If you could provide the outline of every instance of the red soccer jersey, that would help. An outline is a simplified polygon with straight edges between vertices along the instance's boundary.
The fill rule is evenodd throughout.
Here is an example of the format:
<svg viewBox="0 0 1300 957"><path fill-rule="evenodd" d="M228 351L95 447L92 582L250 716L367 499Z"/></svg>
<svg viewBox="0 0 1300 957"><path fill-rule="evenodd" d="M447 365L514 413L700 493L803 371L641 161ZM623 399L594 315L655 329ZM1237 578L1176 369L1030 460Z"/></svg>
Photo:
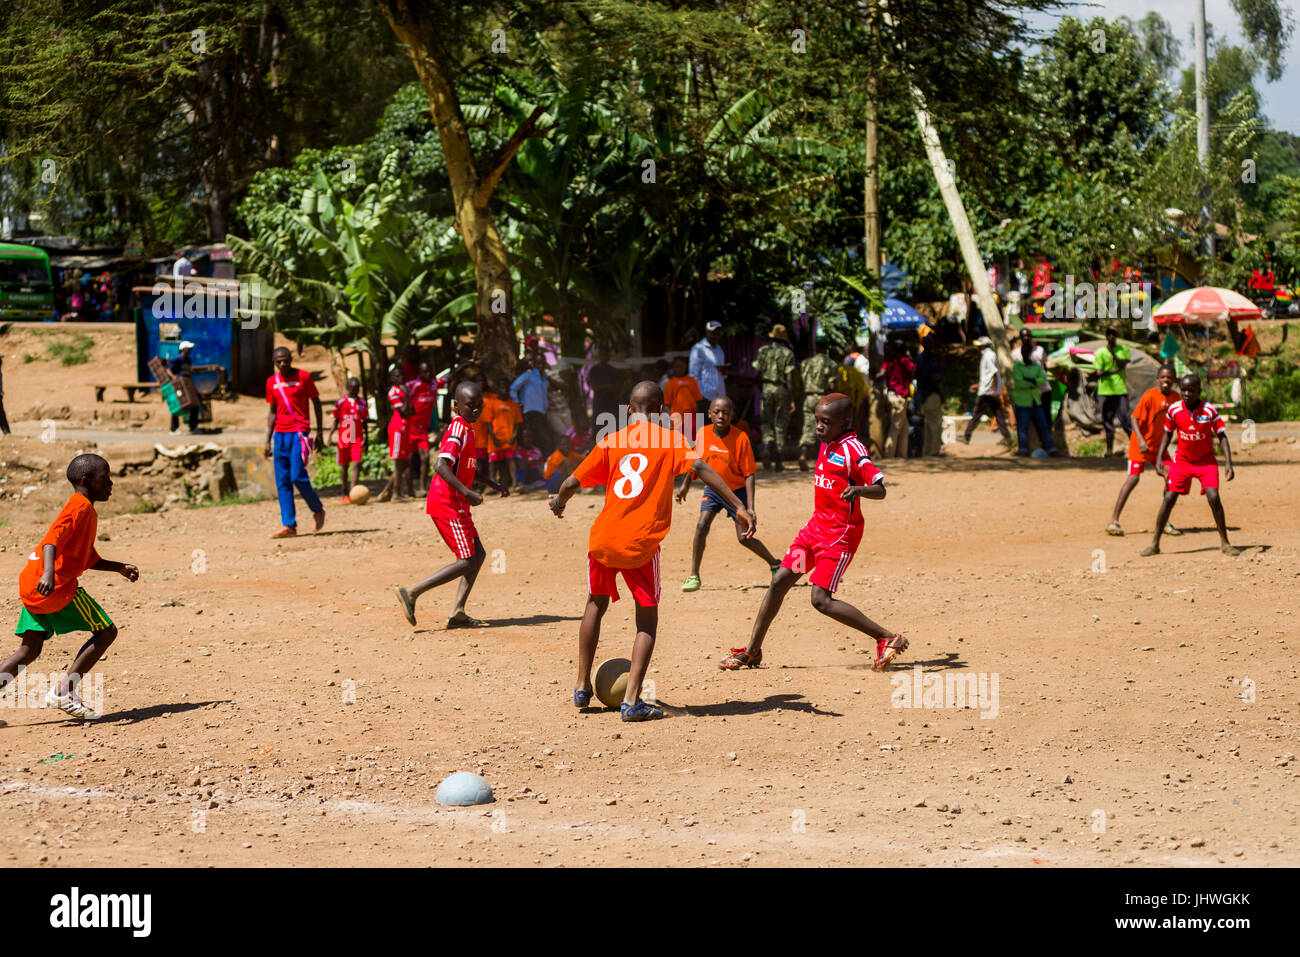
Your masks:
<svg viewBox="0 0 1300 957"><path fill-rule="evenodd" d="M1213 436L1226 432L1225 426L1216 408L1203 399L1195 411L1189 410L1181 399L1171 405L1166 414L1165 431L1177 431L1176 462L1194 465L1218 464L1213 447Z"/></svg>
<svg viewBox="0 0 1300 957"><path fill-rule="evenodd" d="M415 437L428 435L432 412L437 401L437 381L427 382L417 379L407 384L412 408L412 413L408 426L410 434Z"/></svg>
<svg viewBox="0 0 1300 957"><path fill-rule="evenodd" d="M871 463L865 448L854 432L849 432L839 438L821 446L814 475L815 495L814 513L806 527L817 536L821 543L827 546L843 543L853 548L860 539L864 524L859 501L847 502L840 497L845 487L877 484L883 480L883 473Z"/></svg>
<svg viewBox="0 0 1300 957"><path fill-rule="evenodd" d="M368 406L364 399L359 397L355 399L345 396L336 401L332 413L338 428L340 442L345 445L351 445L362 441L365 433L365 424L369 418Z"/></svg>
<svg viewBox="0 0 1300 957"><path fill-rule="evenodd" d="M285 379L278 371L266 381L266 402L276 407L276 422L274 431L278 433L307 431L309 427L308 402L320 395L309 373L301 369L295 371L297 378Z"/></svg>
<svg viewBox="0 0 1300 957"><path fill-rule="evenodd" d="M450 468L460 482L467 488L472 485L477 463L477 452L471 424L459 415L455 415L445 433L438 451L438 458L448 460ZM468 515L470 506L464 496L450 487L436 472L427 495L426 512L432 516L444 518L453 518Z"/></svg>

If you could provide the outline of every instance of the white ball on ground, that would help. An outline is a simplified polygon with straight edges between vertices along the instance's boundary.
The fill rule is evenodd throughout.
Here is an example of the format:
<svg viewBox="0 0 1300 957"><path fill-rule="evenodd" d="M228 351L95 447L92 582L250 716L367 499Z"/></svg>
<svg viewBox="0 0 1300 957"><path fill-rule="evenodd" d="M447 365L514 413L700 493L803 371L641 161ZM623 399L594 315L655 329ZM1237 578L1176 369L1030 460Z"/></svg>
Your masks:
<svg viewBox="0 0 1300 957"><path fill-rule="evenodd" d="M460 771L452 774L442 781L435 793L435 800L438 804L456 806L469 806L492 803L494 799L491 788L485 779L475 773Z"/></svg>

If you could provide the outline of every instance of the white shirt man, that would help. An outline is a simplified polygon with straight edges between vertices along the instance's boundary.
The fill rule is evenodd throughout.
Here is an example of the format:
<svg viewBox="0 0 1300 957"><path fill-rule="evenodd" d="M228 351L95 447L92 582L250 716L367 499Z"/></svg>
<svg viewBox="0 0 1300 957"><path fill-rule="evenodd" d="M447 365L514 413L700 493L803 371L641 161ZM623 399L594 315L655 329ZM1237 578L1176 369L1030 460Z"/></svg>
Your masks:
<svg viewBox="0 0 1300 957"><path fill-rule="evenodd" d="M983 350L980 358L978 396L1000 396L1003 390L1002 378L998 364L996 353L990 343Z"/></svg>
<svg viewBox="0 0 1300 957"><path fill-rule="evenodd" d="M725 366L725 355L723 349L716 343L721 339L722 324L717 321L710 321L705 327L706 335L692 347L689 357L689 373L697 382L704 398L709 402L725 394L722 375L719 370L719 366Z"/></svg>
<svg viewBox="0 0 1300 957"><path fill-rule="evenodd" d="M178 279L185 279L192 275L194 271L193 263L189 260L185 254L184 254L174 263L173 270L173 278Z"/></svg>

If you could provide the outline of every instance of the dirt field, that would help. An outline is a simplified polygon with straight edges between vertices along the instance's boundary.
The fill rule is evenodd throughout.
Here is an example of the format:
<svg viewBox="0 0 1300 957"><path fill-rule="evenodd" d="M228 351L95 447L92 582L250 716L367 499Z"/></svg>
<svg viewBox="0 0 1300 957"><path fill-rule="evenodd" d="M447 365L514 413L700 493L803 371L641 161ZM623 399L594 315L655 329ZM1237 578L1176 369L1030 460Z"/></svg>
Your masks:
<svg viewBox="0 0 1300 957"><path fill-rule="evenodd" d="M447 552L419 504L343 507L330 499L327 532L273 543L274 503L130 515L101 506L100 553L140 564L139 583L91 572L82 581L117 621L122 635L103 665L105 721L81 727L45 710L5 708L0 736L0 860L11 864L176 865L720 864L725 865L1297 865L1296 556L1300 541L1300 446L1283 438L1244 454L1224 500L1241 558L1220 556L1204 499L1192 495L1173 514L1188 535L1166 539L1163 557L1139 559L1158 502L1158 480L1144 478L1125 513L1126 538L1101 533L1123 474L1117 461L1014 461L1002 456L887 465L888 500L867 504L868 532L841 594L913 642L898 671L871 673L869 644L815 613L800 585L770 635L763 669L720 673L715 661L746 638L768 574L720 522L713 531L698 594L681 594L699 494L680 507L664 549L661 630L650 677L671 718L626 726L610 711L575 712L569 701L585 577L585 542L598 500L584 494L556 521L539 495L487 501L476 517L490 556L469 607L493 626L473 632L443 630L451 590L425 596L417 630L405 624L391 590L446 562ZM51 488L22 502L0 501L0 572L9 622L19 610L12 582L67 492ZM811 510L811 483L790 472L759 478L759 535L779 554ZM970 675L986 683L977 708L898 707L919 663L924 675ZM485 775L498 799L486 808L448 809L433 802L443 776L465 768ZM630 598L612 606L598 659L630 653ZM48 673L68 664L76 639L56 638L33 670Z"/></svg>

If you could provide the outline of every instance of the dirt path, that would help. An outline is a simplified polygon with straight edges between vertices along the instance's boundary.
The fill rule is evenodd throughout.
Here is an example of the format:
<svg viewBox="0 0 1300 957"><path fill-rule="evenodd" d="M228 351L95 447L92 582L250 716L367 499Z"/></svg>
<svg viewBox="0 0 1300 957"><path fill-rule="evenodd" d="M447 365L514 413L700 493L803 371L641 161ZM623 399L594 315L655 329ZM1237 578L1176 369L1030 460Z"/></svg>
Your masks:
<svg viewBox="0 0 1300 957"><path fill-rule="evenodd" d="M569 703L587 536L597 499L579 496L561 523L536 495L487 502L476 515L490 557L469 608L494 626L474 633L443 630L451 592L428 595L414 631L404 623L391 590L446 562L447 552L419 505L329 506L327 533L274 544L274 503L104 517L99 551L141 564L139 584L90 572L84 582L121 626L120 641L102 667L106 720L94 726L66 724L46 710L0 709L0 812L6 821L0 861L27 864L640 864L1300 864L1296 801L1297 675L1294 620L1300 523L1300 450L1283 439L1246 453L1224 500L1242 558L1220 556L1203 498L1192 496L1173 515L1189 531L1154 561L1138 558L1158 502L1158 482L1144 479L1125 514L1125 539L1100 533L1123 475L1115 464L974 458L888 466L889 499L869 506L867 535L841 594L913 641L897 673L872 674L868 644L818 615L799 586L769 637L767 667L742 674L720 673L715 660L746 639L767 573L720 525L709 541L702 592L681 594L699 495L678 508L665 551L661 634L650 677L674 716L658 723L624 726L611 712L576 713ZM783 550L812 507L808 482L791 474L759 481L760 538ZM54 512L42 502L0 502L0 580L10 582L7 615L18 613L11 582ZM905 687L930 675L984 678L979 708L900 707ZM436 806L433 791L448 772L479 770L499 799L483 809ZM628 599L612 606L598 659L630 651ZM58 638L35 669L65 667L76 642Z"/></svg>

